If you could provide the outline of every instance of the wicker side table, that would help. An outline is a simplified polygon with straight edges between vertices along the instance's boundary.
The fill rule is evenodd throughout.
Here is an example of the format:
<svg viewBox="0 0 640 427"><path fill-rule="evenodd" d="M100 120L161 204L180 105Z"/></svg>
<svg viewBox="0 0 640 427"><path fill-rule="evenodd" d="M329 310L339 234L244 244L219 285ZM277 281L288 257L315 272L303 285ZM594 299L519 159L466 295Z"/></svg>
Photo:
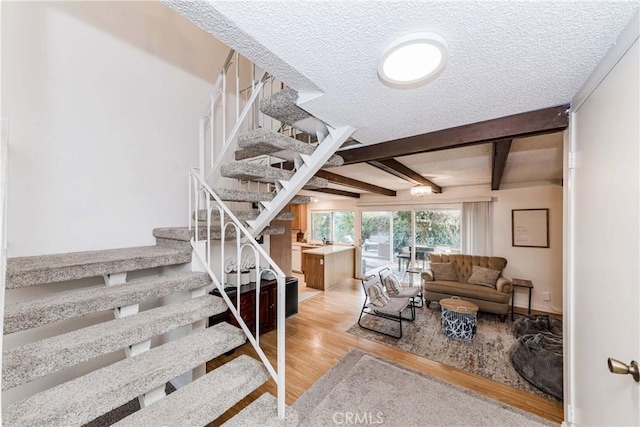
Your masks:
<svg viewBox="0 0 640 427"><path fill-rule="evenodd" d="M467 341L471 340L475 337L477 326L477 314L479 307L475 304L469 301L463 300L458 297L441 299L439 303L442 309L442 315L441 319L443 332L447 337Z"/></svg>

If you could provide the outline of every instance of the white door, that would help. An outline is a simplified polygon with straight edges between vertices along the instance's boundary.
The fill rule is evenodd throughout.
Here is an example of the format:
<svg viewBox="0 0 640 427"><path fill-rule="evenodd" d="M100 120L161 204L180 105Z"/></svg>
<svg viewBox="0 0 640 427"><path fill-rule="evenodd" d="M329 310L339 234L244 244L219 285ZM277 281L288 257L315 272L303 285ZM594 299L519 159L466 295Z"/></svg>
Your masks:
<svg viewBox="0 0 640 427"><path fill-rule="evenodd" d="M565 324L569 326L567 347L566 406L565 418L570 424L607 426L640 425L640 385L629 375L616 375L609 373L607 363L609 357L628 363L633 360L640 361L640 187L639 78L639 46L636 32L634 44L615 65L583 103L573 106L570 149L575 152L575 168L569 169L566 194L568 198L567 233L567 318Z"/></svg>

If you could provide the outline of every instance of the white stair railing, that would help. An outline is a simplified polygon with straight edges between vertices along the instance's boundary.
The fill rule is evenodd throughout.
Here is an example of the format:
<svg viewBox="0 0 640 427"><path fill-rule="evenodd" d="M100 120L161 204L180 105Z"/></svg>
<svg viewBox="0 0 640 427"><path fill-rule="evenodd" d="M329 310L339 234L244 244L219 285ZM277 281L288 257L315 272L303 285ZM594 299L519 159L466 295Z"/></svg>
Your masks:
<svg viewBox="0 0 640 427"><path fill-rule="evenodd" d="M199 147L200 169L205 177L206 182L210 184L220 177L215 175L221 165L227 162L233 161L232 154L236 146L237 135L242 131L247 131L259 127L275 130L280 126L280 122L260 114L258 108L259 100L280 90L282 83L275 79L266 72L257 70L255 66L236 52L231 50L215 83L206 108L200 120L199 127ZM248 86L242 87L245 82L249 82Z"/></svg>
<svg viewBox="0 0 640 427"><path fill-rule="evenodd" d="M264 250L245 227L207 184L198 171L192 169L189 173L189 228L194 233L191 242L196 256L212 279L214 285L227 304L232 314L277 385L278 417L282 419L285 414L285 274ZM240 274L235 275L236 300L234 304L225 289L225 275L226 255L229 251L234 255L237 263L246 258L252 263L255 280L255 330L250 330L242 317L240 298ZM277 284L276 295L277 360L275 369L260 346L260 292L262 275L271 273ZM221 237L219 247L212 248L211 234L212 230L212 213L215 208L218 214ZM206 225L199 222L199 214L203 208L206 212ZM226 240L228 229L232 231L233 240Z"/></svg>

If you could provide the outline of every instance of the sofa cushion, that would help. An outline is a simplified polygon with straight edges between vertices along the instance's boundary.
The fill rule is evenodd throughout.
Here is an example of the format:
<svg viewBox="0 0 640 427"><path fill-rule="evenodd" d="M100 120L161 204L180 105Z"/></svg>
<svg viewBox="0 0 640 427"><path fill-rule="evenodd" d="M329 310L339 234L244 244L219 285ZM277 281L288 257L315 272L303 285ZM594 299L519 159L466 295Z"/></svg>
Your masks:
<svg viewBox="0 0 640 427"><path fill-rule="evenodd" d="M383 277L383 282L387 291L390 296L396 296L402 292L403 288L396 276L392 274L390 274Z"/></svg>
<svg viewBox="0 0 640 427"><path fill-rule="evenodd" d="M472 273L472 266L475 265L489 269L503 271L507 264L507 259L500 257L495 257L479 256L459 254L451 254L429 253L429 259L431 263L444 263L449 262L453 263L460 282L467 282Z"/></svg>
<svg viewBox="0 0 640 427"><path fill-rule="evenodd" d="M458 276L452 263L448 262L442 263L431 263L430 266L434 276L434 280L458 281Z"/></svg>
<svg viewBox="0 0 640 427"><path fill-rule="evenodd" d="M463 299L466 297L475 299L504 304L509 304L511 294L497 291L497 290L489 287L466 283L447 281L439 281L438 280L431 282L424 282L424 291L458 296Z"/></svg>
<svg viewBox="0 0 640 427"><path fill-rule="evenodd" d="M389 298L384 292L381 285L378 283L373 283L368 289L367 291L371 304L377 307L383 307L387 305L389 301Z"/></svg>
<svg viewBox="0 0 640 427"><path fill-rule="evenodd" d="M501 272L501 271L494 270L487 268L481 267L473 264L472 269L472 275L468 278L468 283L491 287L496 288L496 282Z"/></svg>

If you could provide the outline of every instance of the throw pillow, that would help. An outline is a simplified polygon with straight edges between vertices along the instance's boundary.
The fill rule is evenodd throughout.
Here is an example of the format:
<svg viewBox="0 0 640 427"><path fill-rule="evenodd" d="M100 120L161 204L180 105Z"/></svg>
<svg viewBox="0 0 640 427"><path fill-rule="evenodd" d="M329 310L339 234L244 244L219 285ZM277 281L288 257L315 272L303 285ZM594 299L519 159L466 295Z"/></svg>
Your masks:
<svg viewBox="0 0 640 427"><path fill-rule="evenodd" d="M392 296L396 296L402 292L402 286L395 275L391 274L383 276L383 284L384 284L388 294Z"/></svg>
<svg viewBox="0 0 640 427"><path fill-rule="evenodd" d="M452 263L448 262L449 263L431 263L430 266L434 276L434 280L458 281L458 277L454 267Z"/></svg>
<svg viewBox="0 0 640 427"><path fill-rule="evenodd" d="M389 301L389 297L385 294L380 284L379 283L375 283L368 287L367 291L371 304L378 307L382 307L386 306Z"/></svg>
<svg viewBox="0 0 640 427"><path fill-rule="evenodd" d="M486 268L474 265L472 268L472 275L468 278L468 283L491 287L496 288L496 283L501 271Z"/></svg>

